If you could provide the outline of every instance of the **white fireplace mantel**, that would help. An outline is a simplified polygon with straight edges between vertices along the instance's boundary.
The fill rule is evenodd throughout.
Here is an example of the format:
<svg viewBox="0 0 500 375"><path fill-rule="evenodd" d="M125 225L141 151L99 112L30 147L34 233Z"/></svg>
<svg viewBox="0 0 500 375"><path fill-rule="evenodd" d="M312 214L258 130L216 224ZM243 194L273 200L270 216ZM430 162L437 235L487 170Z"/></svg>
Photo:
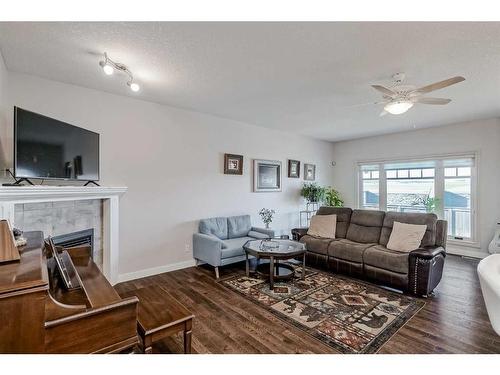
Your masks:
<svg viewBox="0 0 500 375"><path fill-rule="evenodd" d="M127 187L103 187L91 186L87 187L79 186L39 186L0 187L0 218L9 220L14 223L14 212L15 204L26 203L69 201L99 199L103 199L103 272L111 284L115 284L118 280L119 240L119 197L127 191Z"/></svg>

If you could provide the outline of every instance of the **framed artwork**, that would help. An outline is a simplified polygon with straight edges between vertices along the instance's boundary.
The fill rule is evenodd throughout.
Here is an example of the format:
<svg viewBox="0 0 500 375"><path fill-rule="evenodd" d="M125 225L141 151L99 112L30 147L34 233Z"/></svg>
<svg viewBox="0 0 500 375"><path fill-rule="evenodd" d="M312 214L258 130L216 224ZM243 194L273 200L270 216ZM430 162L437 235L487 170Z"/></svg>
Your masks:
<svg viewBox="0 0 500 375"><path fill-rule="evenodd" d="M281 161L265 160L254 160L253 166L254 184L254 192L278 192L282 190L281 171Z"/></svg>
<svg viewBox="0 0 500 375"><path fill-rule="evenodd" d="M304 166L304 180L311 181L315 181L316 167L316 165L314 164L309 164L305 163Z"/></svg>
<svg viewBox="0 0 500 375"><path fill-rule="evenodd" d="M241 175L243 174L243 156L241 155L229 154L224 154L224 174Z"/></svg>
<svg viewBox="0 0 500 375"><path fill-rule="evenodd" d="M288 160L288 177L291 178L300 178L300 161L296 160Z"/></svg>

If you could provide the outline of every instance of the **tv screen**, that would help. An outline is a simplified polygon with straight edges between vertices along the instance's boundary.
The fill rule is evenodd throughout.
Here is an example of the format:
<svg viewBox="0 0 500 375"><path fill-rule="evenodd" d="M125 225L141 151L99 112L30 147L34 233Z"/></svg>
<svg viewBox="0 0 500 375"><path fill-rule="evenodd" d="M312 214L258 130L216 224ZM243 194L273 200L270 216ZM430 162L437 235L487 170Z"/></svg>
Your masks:
<svg viewBox="0 0 500 375"><path fill-rule="evenodd" d="M76 126L16 107L14 107L14 162L15 178L22 178L57 179L95 181L99 180L99 134Z"/></svg>

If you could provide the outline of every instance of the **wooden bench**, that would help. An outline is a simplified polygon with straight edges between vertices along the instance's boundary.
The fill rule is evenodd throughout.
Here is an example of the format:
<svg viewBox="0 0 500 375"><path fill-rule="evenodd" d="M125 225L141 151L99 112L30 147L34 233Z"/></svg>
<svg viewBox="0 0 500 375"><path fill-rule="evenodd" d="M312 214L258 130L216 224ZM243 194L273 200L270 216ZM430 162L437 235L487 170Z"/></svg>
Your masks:
<svg viewBox="0 0 500 375"><path fill-rule="evenodd" d="M193 315L169 293L160 287L154 286L142 288L122 294L124 296L135 296L139 298L137 323L138 329L138 333L141 339L141 349L143 353L152 354L152 346L154 342L182 331L184 336L184 353L188 354L191 353L191 345L192 323Z"/></svg>

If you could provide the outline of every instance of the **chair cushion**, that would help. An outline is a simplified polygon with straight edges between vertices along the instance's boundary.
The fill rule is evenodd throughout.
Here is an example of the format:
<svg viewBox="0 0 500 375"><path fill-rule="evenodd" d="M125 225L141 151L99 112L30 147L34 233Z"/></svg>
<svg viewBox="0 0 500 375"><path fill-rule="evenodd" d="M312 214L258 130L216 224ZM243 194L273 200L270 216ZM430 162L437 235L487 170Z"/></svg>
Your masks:
<svg viewBox="0 0 500 375"><path fill-rule="evenodd" d="M327 238L334 239L336 230L336 215L316 215L312 216L307 234L317 237Z"/></svg>
<svg viewBox="0 0 500 375"><path fill-rule="evenodd" d="M379 243L380 235L384 219L385 212L381 211L367 210L354 210L352 214L346 238L352 241L362 243Z"/></svg>
<svg viewBox="0 0 500 375"><path fill-rule="evenodd" d="M321 238L308 235L304 235L299 242L304 243L306 247L307 251L319 254L326 255L328 254L328 247L331 242L336 240L325 238Z"/></svg>
<svg viewBox="0 0 500 375"><path fill-rule="evenodd" d="M427 225L407 224L394 221L393 228L388 242L386 247L391 250L399 251L404 252L409 252L417 249L420 247L421 241L426 231Z"/></svg>
<svg viewBox="0 0 500 375"><path fill-rule="evenodd" d="M351 261L351 262L362 263L363 261L363 254L365 250L375 244L369 244L359 243L345 239L340 239L337 241L331 242L328 249L328 255L339 259Z"/></svg>
<svg viewBox="0 0 500 375"><path fill-rule="evenodd" d="M221 250L221 259L230 258L238 256L244 255L245 253L243 249L243 245L250 240L255 240L254 238L248 237L241 237L239 238L229 239L223 240L223 244L227 247Z"/></svg>
<svg viewBox="0 0 500 375"><path fill-rule="evenodd" d="M241 215L239 216L233 216L227 218L228 230L228 238L235 238L247 236L249 231L251 230L251 224L250 215Z"/></svg>
<svg viewBox="0 0 500 375"><path fill-rule="evenodd" d="M413 213L387 212L385 216L380 238L379 244L387 246L392 230L394 221L402 223L422 225L427 225L427 229L421 242L421 246L435 246L437 233L437 216L432 213Z"/></svg>
<svg viewBox="0 0 500 375"><path fill-rule="evenodd" d="M409 265L408 263L409 253L400 252L387 249L385 246L380 245L376 245L366 249L363 255L363 262L368 265L398 273L404 274L408 274Z"/></svg>
<svg viewBox="0 0 500 375"><path fill-rule="evenodd" d="M335 238L346 238L346 235L352 213L352 209L343 207L337 207L323 206L315 213L318 215L330 215L334 214L337 216L336 221L336 227Z"/></svg>
<svg viewBox="0 0 500 375"><path fill-rule="evenodd" d="M214 218L202 219L199 223L199 232L203 234L213 235L222 240L228 239L228 226L226 217L216 217Z"/></svg>

